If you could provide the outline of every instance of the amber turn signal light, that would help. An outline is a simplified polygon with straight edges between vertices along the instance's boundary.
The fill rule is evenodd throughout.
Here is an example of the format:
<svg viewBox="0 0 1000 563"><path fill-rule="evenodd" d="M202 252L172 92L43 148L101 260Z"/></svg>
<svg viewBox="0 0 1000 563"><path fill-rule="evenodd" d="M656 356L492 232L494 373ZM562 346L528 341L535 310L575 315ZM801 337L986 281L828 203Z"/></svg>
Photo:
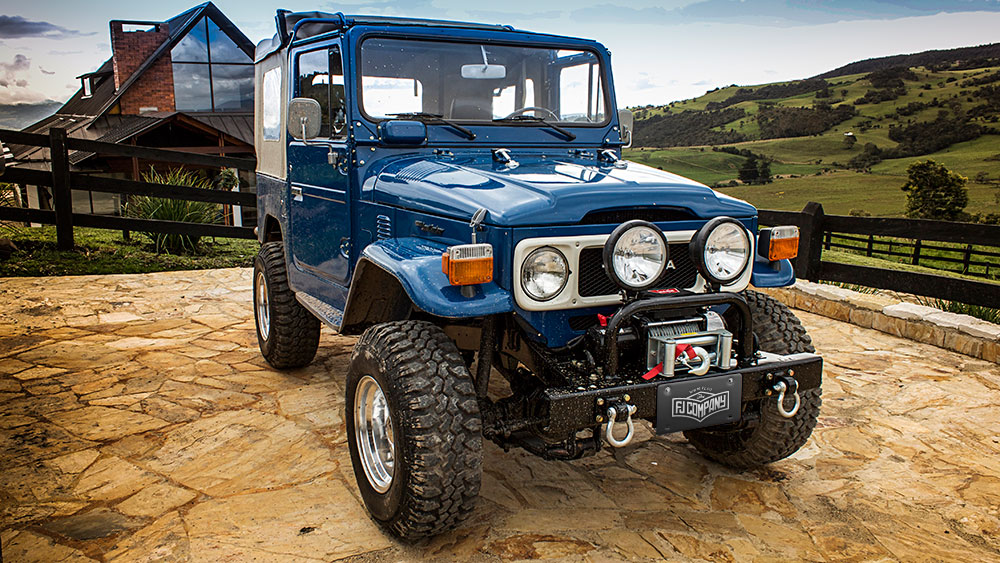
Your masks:
<svg viewBox="0 0 1000 563"><path fill-rule="evenodd" d="M491 282L493 278L493 249L491 244L469 244L449 247L442 257L442 271L448 277L450 285L471 285Z"/></svg>
<svg viewBox="0 0 1000 563"><path fill-rule="evenodd" d="M797 256L799 239L799 230L797 226L779 226L760 230L758 238L758 254L766 258L770 261L795 258Z"/></svg>

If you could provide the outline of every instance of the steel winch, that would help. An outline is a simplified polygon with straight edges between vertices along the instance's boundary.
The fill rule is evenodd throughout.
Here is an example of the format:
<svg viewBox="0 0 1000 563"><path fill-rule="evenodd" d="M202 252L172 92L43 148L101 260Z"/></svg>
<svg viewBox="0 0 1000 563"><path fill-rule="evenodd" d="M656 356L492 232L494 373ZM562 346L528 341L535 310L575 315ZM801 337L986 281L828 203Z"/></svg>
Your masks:
<svg viewBox="0 0 1000 563"><path fill-rule="evenodd" d="M660 321L646 321L644 327L647 341L646 360L646 370L660 369L657 375L672 377L682 374L705 375L713 366L727 371L733 366L732 333L727 330L721 316L714 312L710 311L698 317Z"/></svg>

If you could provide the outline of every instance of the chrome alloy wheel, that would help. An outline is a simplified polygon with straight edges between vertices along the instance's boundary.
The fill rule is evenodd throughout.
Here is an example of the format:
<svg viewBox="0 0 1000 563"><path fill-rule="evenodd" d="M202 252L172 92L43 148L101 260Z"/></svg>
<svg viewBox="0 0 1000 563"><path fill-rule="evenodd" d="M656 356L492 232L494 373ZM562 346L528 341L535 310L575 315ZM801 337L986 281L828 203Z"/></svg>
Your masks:
<svg viewBox="0 0 1000 563"><path fill-rule="evenodd" d="M269 313L269 309L268 288L265 275L263 271L257 271L256 278L255 305L257 325L262 339L267 340L269 333L270 320Z"/></svg>
<svg viewBox="0 0 1000 563"><path fill-rule="evenodd" d="M380 386L371 376L365 375L359 382L355 392L354 411L355 437L364 471L370 485L379 493L385 493L390 488L393 479L395 456L393 427L386 398Z"/></svg>

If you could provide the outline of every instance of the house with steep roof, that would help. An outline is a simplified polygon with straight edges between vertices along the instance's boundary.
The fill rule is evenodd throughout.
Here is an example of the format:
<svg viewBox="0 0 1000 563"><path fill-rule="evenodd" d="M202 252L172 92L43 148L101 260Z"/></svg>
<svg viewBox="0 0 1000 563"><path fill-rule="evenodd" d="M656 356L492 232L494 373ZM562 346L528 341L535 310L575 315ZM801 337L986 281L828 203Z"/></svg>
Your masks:
<svg viewBox="0 0 1000 563"><path fill-rule="evenodd" d="M114 20L110 22L112 57L94 71L79 75L80 90L53 115L23 129L27 132L44 134L57 127L66 129L70 137L215 155L253 157L253 44L212 2L206 2L163 22ZM132 158L103 156L76 150L68 156L74 170L112 177L138 180L154 163ZM118 213L121 203L116 195L74 190L74 211L88 213ZM50 159L48 148L14 146L14 166L47 169ZM46 188L23 186L30 208L49 208ZM240 173L241 190L253 186L252 174ZM220 171L205 170L209 178Z"/></svg>

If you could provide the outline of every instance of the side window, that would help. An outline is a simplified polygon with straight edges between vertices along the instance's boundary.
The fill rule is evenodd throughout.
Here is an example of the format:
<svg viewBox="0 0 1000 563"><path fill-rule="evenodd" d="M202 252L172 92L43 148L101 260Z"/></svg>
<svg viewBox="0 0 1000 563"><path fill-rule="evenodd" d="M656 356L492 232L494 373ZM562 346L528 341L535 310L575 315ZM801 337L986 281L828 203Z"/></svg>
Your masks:
<svg viewBox="0 0 1000 563"><path fill-rule="evenodd" d="M330 86L329 59L327 50L318 50L300 54L298 58L298 75L296 93L296 97L303 97L315 99L321 106L323 117L320 132L320 137L330 137Z"/></svg>
<svg viewBox="0 0 1000 563"><path fill-rule="evenodd" d="M298 56L298 82L296 96L314 98L322 107L323 118L320 136L325 137L341 138L346 136L346 100L342 60L339 46L334 46L329 49L306 52Z"/></svg>
<svg viewBox="0 0 1000 563"><path fill-rule="evenodd" d="M587 63L561 68L559 85L560 105L560 118L564 121L602 122L605 118L604 103L601 82L600 67L593 63Z"/></svg>
<svg viewBox="0 0 1000 563"><path fill-rule="evenodd" d="M267 71L263 76L261 109L263 140L281 140L280 113L282 105L281 94L281 68L277 67Z"/></svg>
<svg viewBox="0 0 1000 563"><path fill-rule="evenodd" d="M333 132L332 136L336 138L346 137L347 107L341 52L340 47L335 45L329 51L331 111L331 120Z"/></svg>

